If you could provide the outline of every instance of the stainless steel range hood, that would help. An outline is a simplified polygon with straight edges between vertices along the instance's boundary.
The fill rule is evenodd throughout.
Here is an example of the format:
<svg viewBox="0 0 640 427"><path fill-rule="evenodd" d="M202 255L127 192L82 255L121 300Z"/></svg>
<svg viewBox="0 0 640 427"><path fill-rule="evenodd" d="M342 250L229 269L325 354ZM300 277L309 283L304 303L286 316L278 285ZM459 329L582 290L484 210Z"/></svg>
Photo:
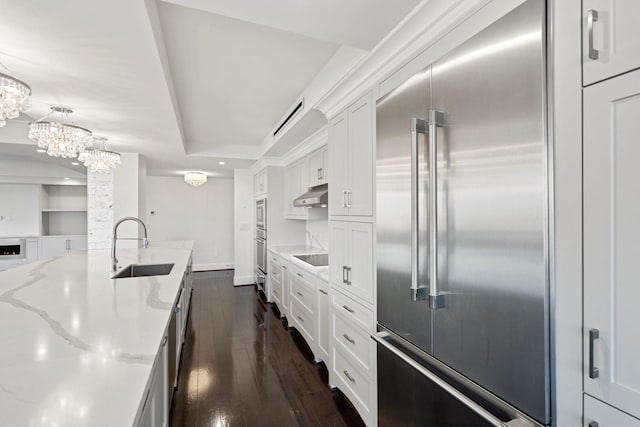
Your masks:
<svg viewBox="0 0 640 427"><path fill-rule="evenodd" d="M320 185L319 186L313 187L307 192L294 200L293 205L296 207L328 207L328 184Z"/></svg>

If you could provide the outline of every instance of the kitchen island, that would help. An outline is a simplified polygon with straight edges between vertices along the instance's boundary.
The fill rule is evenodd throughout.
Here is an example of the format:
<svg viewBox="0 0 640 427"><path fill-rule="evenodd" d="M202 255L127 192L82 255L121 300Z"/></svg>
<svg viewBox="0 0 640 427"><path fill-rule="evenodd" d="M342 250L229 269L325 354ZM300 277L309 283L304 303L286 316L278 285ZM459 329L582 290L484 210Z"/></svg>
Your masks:
<svg viewBox="0 0 640 427"><path fill-rule="evenodd" d="M109 426L162 425L167 423L169 394L175 380L171 377L182 341L176 337L176 313L183 309L177 327L178 333L183 332L189 302L192 241L152 242L147 249L118 249L119 268L134 264L174 263L169 275L112 279L109 250L80 251L6 271L0 275L0 426ZM172 363L170 349L173 342L174 359Z"/></svg>

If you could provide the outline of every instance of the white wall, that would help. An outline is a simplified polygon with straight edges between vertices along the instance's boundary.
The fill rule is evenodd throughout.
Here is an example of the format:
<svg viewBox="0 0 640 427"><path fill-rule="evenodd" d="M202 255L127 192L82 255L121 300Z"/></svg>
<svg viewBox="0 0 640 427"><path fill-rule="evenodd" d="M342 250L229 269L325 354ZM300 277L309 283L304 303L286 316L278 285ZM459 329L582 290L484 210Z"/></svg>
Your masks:
<svg viewBox="0 0 640 427"><path fill-rule="evenodd" d="M26 184L0 184L0 237L18 237L35 236L39 235L40 225L40 185Z"/></svg>
<svg viewBox="0 0 640 427"><path fill-rule="evenodd" d="M154 241L184 239L190 239L195 241L193 260L195 270L225 269L234 267L234 186L233 179L210 178L206 184L196 188L186 184L182 177L166 177L148 176L146 188L147 224L149 228L149 238L151 246ZM149 211L155 211L155 215L150 215Z"/></svg>
<svg viewBox="0 0 640 427"><path fill-rule="evenodd" d="M121 153L121 164L113 172L113 217L115 222L124 217L139 217L144 221L144 215L141 216L139 200L140 164L140 155L136 153ZM130 221L119 226L118 231L118 236L125 238L136 237L143 237L142 227L132 221ZM139 242L123 240L118 242L118 247L134 247L139 246Z"/></svg>
<svg viewBox="0 0 640 427"><path fill-rule="evenodd" d="M253 271L254 271L253 255L254 241L253 242L254 229L253 176L251 172L247 170L235 169L234 174L234 284L235 286L254 283Z"/></svg>

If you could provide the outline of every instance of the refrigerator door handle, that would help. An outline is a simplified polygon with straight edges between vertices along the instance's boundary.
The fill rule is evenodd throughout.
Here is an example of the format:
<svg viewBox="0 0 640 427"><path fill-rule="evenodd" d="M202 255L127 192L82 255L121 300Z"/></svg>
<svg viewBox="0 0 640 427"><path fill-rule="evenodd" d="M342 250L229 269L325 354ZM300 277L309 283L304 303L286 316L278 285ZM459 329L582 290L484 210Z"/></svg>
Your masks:
<svg viewBox="0 0 640 427"><path fill-rule="evenodd" d="M492 425L496 427L531 427L536 425L524 419L516 416L511 420L506 422L501 420L451 385L404 353L389 342L386 338L390 337L390 333L382 331L372 335L373 339L403 361L409 365L419 373L434 383Z"/></svg>
<svg viewBox="0 0 640 427"><path fill-rule="evenodd" d="M428 215L429 219L429 294L428 296L430 308L434 309L443 308L445 305L445 298L444 294L438 292L438 267L437 234L438 230L437 207L438 186L437 185L437 127L444 127L444 113L439 111L430 110L428 123L429 139L429 204L428 202L429 211Z"/></svg>
<svg viewBox="0 0 640 427"><path fill-rule="evenodd" d="M426 134L428 130L428 125L426 120L412 117L411 122L411 220L411 297L412 301L418 301L427 300L429 295L428 288L420 284L419 275L418 255L419 247L419 203L418 199L419 185L418 163L419 159L418 148L418 133Z"/></svg>

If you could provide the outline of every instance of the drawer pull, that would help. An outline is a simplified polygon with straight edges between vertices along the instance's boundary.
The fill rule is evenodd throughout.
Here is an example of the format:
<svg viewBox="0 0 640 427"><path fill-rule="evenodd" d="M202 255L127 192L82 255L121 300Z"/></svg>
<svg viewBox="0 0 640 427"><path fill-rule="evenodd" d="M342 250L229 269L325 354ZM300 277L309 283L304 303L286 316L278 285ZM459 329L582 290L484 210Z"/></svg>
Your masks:
<svg viewBox="0 0 640 427"><path fill-rule="evenodd" d="M355 344L355 340L354 340L351 338L345 333L344 335L343 333L343 336L346 340L352 344L356 345Z"/></svg>
<svg viewBox="0 0 640 427"><path fill-rule="evenodd" d="M298 319L299 320L303 323L304 323L304 319L302 317L298 316L296 316Z"/></svg>
<svg viewBox="0 0 640 427"><path fill-rule="evenodd" d="M320 289L319 288L320 293L325 294L323 295L328 295L328 292L324 290Z"/></svg>
<svg viewBox="0 0 640 427"><path fill-rule="evenodd" d="M282 268L282 269L287 270L287 267L283 265Z"/></svg>
<svg viewBox="0 0 640 427"><path fill-rule="evenodd" d="M347 370L344 370L343 372L346 377L353 383L357 382L356 381L355 378L352 377Z"/></svg>
<svg viewBox="0 0 640 427"><path fill-rule="evenodd" d="M272 258L272 259L275 263L276 259L276 258Z"/></svg>
<svg viewBox="0 0 640 427"><path fill-rule="evenodd" d="M341 306L347 311L353 314L355 313L355 310L354 310L349 307L345 305Z"/></svg>
<svg viewBox="0 0 640 427"><path fill-rule="evenodd" d="M303 275L299 273L295 273L300 277L303 278Z"/></svg>
<svg viewBox="0 0 640 427"><path fill-rule="evenodd" d="M304 298L304 295L302 293L298 292L296 292L300 297Z"/></svg>

